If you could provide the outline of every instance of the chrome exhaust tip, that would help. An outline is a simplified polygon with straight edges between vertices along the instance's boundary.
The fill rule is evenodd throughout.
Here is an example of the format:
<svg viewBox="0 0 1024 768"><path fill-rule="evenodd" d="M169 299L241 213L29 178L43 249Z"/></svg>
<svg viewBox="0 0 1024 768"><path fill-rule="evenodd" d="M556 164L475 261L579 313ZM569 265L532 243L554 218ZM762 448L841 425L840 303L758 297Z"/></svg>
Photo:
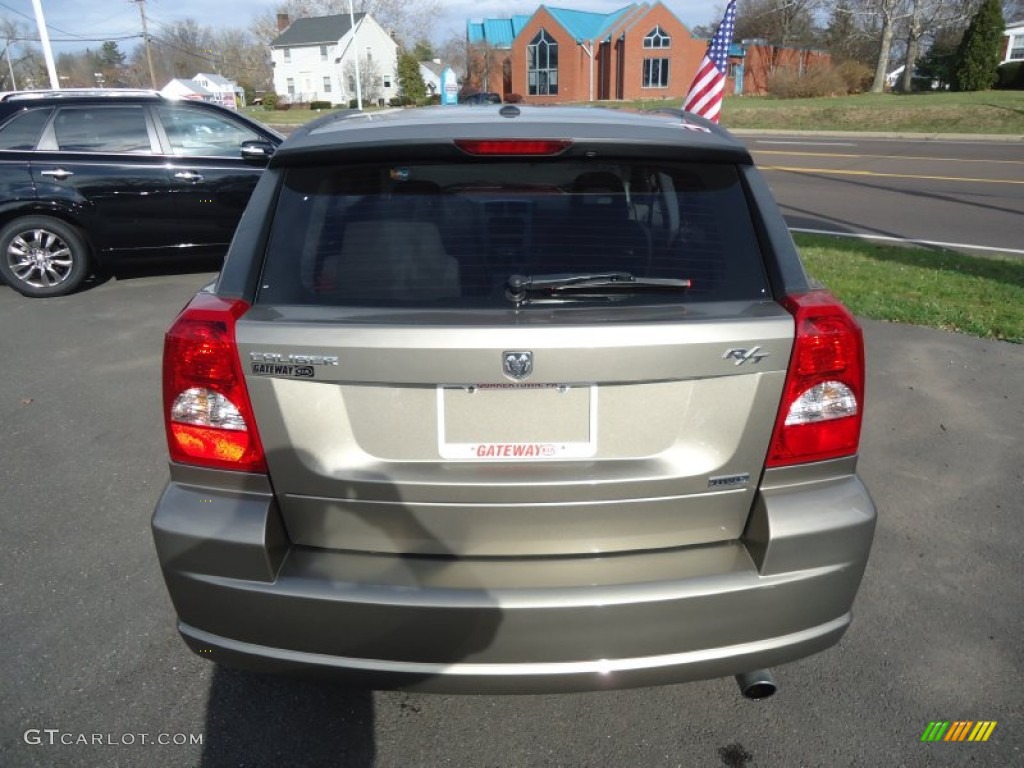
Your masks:
<svg viewBox="0 0 1024 768"><path fill-rule="evenodd" d="M754 671L738 674L735 677L742 695L749 700L761 700L772 696L777 690L776 683L769 670L754 670Z"/></svg>

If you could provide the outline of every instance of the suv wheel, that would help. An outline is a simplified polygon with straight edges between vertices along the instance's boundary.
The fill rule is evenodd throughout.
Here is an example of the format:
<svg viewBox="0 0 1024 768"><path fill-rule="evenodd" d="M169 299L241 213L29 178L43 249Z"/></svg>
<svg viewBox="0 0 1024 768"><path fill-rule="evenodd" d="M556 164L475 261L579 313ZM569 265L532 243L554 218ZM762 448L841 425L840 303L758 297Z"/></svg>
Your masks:
<svg viewBox="0 0 1024 768"><path fill-rule="evenodd" d="M76 229L60 220L41 216L29 216L12 221L0 231L0 274L13 289L28 297L46 297L64 295L76 289L89 273L89 255L84 239Z"/></svg>

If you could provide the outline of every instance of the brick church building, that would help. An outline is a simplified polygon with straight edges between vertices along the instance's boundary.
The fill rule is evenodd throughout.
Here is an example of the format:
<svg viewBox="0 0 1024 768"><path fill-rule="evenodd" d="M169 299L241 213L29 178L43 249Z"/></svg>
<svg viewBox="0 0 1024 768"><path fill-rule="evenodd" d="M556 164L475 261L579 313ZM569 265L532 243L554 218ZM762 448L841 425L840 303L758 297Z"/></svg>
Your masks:
<svg viewBox="0 0 1024 768"><path fill-rule="evenodd" d="M519 95L528 103L558 103L603 100L684 99L709 41L693 37L683 23L661 3L633 3L607 14L540 6L532 15L467 22L467 41L472 52L465 89ZM822 52L780 48L757 42L732 45L727 93L765 93L768 76L775 65L799 68L830 65L830 57Z"/></svg>

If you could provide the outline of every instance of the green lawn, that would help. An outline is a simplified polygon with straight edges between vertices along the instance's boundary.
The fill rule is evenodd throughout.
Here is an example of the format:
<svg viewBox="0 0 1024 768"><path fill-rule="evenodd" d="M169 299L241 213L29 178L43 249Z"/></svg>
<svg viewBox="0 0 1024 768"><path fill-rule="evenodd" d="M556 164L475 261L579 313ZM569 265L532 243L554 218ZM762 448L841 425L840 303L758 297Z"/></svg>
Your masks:
<svg viewBox="0 0 1024 768"><path fill-rule="evenodd" d="M720 124L729 129L873 131L892 132L990 134L1024 134L1024 91L994 90L974 93L931 92L908 94L862 94L849 96L799 99L778 99L770 97L730 96L724 99ZM677 101L620 102L615 106L640 109L679 108Z"/></svg>
<svg viewBox="0 0 1024 768"><path fill-rule="evenodd" d="M873 131L892 132L992 134L1024 134L1024 91L993 91L971 93L931 92L909 94L863 94L839 97L796 99L777 99L770 97L725 97L720 124L730 129ZM680 106L670 101L622 102L623 107L649 109Z"/></svg>
<svg viewBox="0 0 1024 768"><path fill-rule="evenodd" d="M768 97L728 97L724 100L721 124L727 128L740 128L863 131L893 131L931 133L1016 134L1024 135L1024 91L988 91L973 93L930 92L909 95L869 94L830 98L796 99L776 99ZM268 111L260 107L250 107L242 111L258 121L273 125L300 125L324 114L306 109ZM637 102L595 102L600 106L641 109L676 108L680 106L679 99Z"/></svg>
<svg viewBox="0 0 1024 768"><path fill-rule="evenodd" d="M926 92L907 95L891 94L864 94L846 97L785 100L762 97L742 97L728 98L724 101L721 122L726 128L747 128L940 133L1024 134L1024 91L988 91L969 93Z"/></svg>
<svg viewBox="0 0 1024 768"><path fill-rule="evenodd" d="M849 238L796 234L795 238L808 272L822 282L856 314L875 319L927 326L988 338L1024 343L1024 258L991 258L973 256L953 251L893 245L881 245Z"/></svg>

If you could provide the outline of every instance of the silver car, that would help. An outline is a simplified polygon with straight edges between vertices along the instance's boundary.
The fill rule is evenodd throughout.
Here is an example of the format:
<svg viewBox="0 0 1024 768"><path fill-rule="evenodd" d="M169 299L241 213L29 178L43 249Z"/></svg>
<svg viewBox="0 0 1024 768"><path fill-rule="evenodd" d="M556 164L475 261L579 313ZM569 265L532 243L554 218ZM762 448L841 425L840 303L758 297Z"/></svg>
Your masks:
<svg viewBox="0 0 1024 768"><path fill-rule="evenodd" d="M825 650L845 633L872 540L877 513L855 470L864 404L864 355L861 328L838 301L809 282L777 207L747 151L726 132L687 113L640 115L613 110L509 106L480 109L452 107L330 116L297 131L277 151L248 205L218 281L185 308L166 334L163 382L171 479L153 514L154 539L183 638L202 658L255 669L333 674L359 686L469 692L530 692L603 689L736 675L745 694L756 699L776 690L769 668Z"/></svg>

